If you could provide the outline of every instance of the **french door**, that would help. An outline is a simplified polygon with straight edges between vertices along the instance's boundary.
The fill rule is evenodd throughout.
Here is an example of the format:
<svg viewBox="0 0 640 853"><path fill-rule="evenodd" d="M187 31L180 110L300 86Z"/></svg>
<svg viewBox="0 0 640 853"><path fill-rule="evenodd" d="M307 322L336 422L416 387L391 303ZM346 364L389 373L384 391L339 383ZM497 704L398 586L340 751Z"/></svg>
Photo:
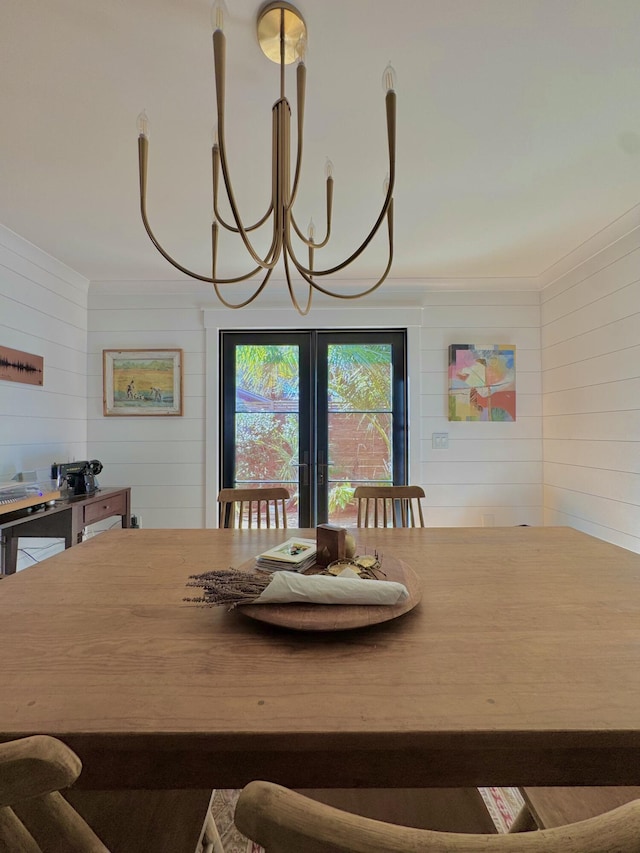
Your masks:
<svg viewBox="0 0 640 853"><path fill-rule="evenodd" d="M286 486L293 497L288 508L289 526L313 527L320 523L354 525L357 519L353 491L360 484L404 484L407 470L406 387L406 335L403 330L347 331L221 332L221 470L223 487L249 487Z"/></svg>

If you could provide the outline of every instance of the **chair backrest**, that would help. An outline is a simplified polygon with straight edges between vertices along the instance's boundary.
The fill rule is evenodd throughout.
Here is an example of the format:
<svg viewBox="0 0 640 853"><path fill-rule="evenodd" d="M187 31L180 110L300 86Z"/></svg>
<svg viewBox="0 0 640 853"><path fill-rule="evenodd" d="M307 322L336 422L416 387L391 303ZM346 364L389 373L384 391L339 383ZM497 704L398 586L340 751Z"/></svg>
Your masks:
<svg viewBox="0 0 640 853"><path fill-rule="evenodd" d="M61 794L61 789L69 789L79 776L82 766L79 757L61 741L49 736L33 736L0 744L0 853L107 853L111 850L126 853L149 851L156 853L194 853L196 847L204 853L225 853L210 809L212 792L208 790L92 791L72 788Z"/></svg>
<svg viewBox="0 0 640 853"><path fill-rule="evenodd" d="M480 835L415 829L373 820L339 810L272 783L258 781L249 783L242 791L235 812L235 825L245 836L264 847L267 853L384 853L545 853L640 853L640 801L636 801L589 820L554 829L511 834Z"/></svg>
<svg viewBox="0 0 640 853"><path fill-rule="evenodd" d="M425 493L421 486L358 486L353 493L358 505L357 527L425 527L420 499L425 497Z"/></svg>
<svg viewBox="0 0 640 853"><path fill-rule="evenodd" d="M290 492L285 487L274 487L270 488L227 488L220 490L218 495L219 513L219 527L238 528L244 527L253 528L287 527L286 503L290 498Z"/></svg>
<svg viewBox="0 0 640 853"><path fill-rule="evenodd" d="M15 853L40 853L44 850L53 853L110 853L87 824L58 791L74 783L81 771L81 761L62 741L46 736L32 736L0 745L0 850Z"/></svg>

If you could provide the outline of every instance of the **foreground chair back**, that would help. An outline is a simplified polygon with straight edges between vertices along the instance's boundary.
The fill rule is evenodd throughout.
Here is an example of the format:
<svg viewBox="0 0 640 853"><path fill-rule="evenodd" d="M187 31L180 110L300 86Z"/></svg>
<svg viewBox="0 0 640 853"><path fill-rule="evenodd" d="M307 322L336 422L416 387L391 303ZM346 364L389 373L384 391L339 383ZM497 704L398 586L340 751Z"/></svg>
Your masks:
<svg viewBox="0 0 640 853"><path fill-rule="evenodd" d="M206 791L95 791L67 790L63 796L60 792L71 787L80 774L82 767L79 757L62 742L50 736L33 736L0 744L0 853L144 853L201 853L225 853L210 811L211 793Z"/></svg>
<svg viewBox="0 0 640 853"><path fill-rule="evenodd" d="M565 827L516 834L480 835L457 833L444 833L389 824L350 814L315 801L273 783L257 781L249 783L240 794L235 814L236 827L248 838L264 847L267 853L640 853L640 801L635 801L598 817Z"/></svg>
<svg viewBox="0 0 640 853"><path fill-rule="evenodd" d="M0 745L0 850L15 853L39 853L43 850L64 853L110 853L77 812L68 804L59 791L72 785L80 774L81 763L77 756L60 741L46 736L33 736Z"/></svg>
<svg viewBox="0 0 640 853"><path fill-rule="evenodd" d="M286 503L290 498L290 492L285 487L274 487L272 488L250 488L246 489L236 488L226 488L221 490L218 495L219 513L219 527L236 528L249 527L254 528L287 528Z"/></svg>
<svg viewBox="0 0 640 853"><path fill-rule="evenodd" d="M420 499L425 497L425 491L420 486L358 486L353 493L358 505L357 527L425 527Z"/></svg>

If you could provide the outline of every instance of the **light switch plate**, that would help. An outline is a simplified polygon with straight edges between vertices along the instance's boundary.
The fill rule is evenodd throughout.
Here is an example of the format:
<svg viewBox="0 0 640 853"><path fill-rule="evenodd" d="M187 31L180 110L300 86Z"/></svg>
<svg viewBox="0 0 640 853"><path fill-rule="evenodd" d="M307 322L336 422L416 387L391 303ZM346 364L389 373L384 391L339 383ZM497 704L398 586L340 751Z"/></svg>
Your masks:
<svg viewBox="0 0 640 853"><path fill-rule="evenodd" d="M448 449L449 445L449 438L448 433L432 433L432 449Z"/></svg>

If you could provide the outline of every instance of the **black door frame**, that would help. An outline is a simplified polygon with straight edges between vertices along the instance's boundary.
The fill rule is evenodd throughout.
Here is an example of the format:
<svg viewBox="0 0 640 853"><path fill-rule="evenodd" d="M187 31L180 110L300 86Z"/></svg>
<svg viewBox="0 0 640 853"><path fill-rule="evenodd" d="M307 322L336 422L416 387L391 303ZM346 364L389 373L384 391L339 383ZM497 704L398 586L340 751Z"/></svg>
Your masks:
<svg viewBox="0 0 640 853"><path fill-rule="evenodd" d="M317 459L328 443L327 357L328 346L333 343L391 343L394 381L392 385L392 436L394 484L401 485L407 483L408 467L407 391L407 329L365 330L330 329L302 330L281 329L277 330L225 330L220 332L219 347L220 381L220 430L219 434L220 488L233 486L235 481L235 453L232 441L225 441L225 436L235 436L235 348L239 345L291 345L299 347L300 382L299 389L299 442L298 475L299 493L298 507L301 526L315 526L313 519L328 518L328 459Z"/></svg>

